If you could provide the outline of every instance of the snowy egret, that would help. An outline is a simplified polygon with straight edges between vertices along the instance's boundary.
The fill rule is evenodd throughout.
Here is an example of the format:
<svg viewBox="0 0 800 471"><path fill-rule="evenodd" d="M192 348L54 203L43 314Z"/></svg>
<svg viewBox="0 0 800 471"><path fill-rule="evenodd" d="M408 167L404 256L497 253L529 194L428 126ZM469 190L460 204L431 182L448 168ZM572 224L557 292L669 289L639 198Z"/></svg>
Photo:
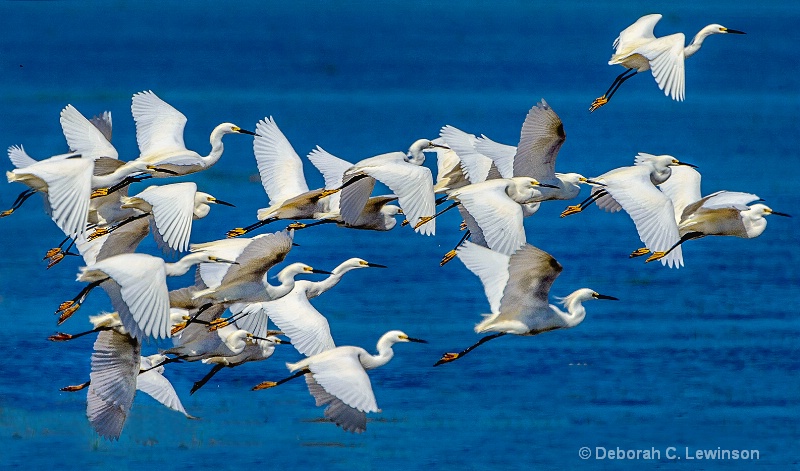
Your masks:
<svg viewBox="0 0 800 471"><path fill-rule="evenodd" d="M82 268L76 280L90 283L76 297L61 304L55 313L60 315L58 323L62 323L78 310L91 290L99 285L105 289L121 319L123 325L132 337L139 339L145 337L166 338L170 337L169 308L169 296L166 281L166 276L179 276L185 274L193 265L204 262L225 263L234 263L205 253L201 252L190 254L173 263L167 263L161 258L139 253L125 253L113 256Z"/></svg>
<svg viewBox="0 0 800 471"><path fill-rule="evenodd" d="M524 212L521 206L531 202L534 197L539 194L539 186L553 186L539 183L536 179L528 177L515 177L489 180L464 186L449 193L448 199L455 201L449 207L432 216L421 217L418 225L423 225L449 209L460 206L468 213L477 226L476 231L480 232L488 247L503 253L511 254L526 241L523 223ZM470 220L465 218L469 227Z"/></svg>
<svg viewBox="0 0 800 471"><path fill-rule="evenodd" d="M415 229L425 235L435 235L435 224L428 224L424 226L416 226L423 215L434 213L435 207L432 175L430 170L422 165L425 159L424 152L442 146L425 139L419 139L412 144L407 154L396 152L378 155L358 162L348 169L343 176L344 182L340 199L340 212L344 221L349 224L354 224L358 219L368 199L376 180L380 181L390 188L397 197L399 204L410 223L420 229Z"/></svg>
<svg viewBox="0 0 800 471"><path fill-rule="evenodd" d="M371 267L387 268L383 265L375 264L359 258L352 258L343 262L332 271L330 276L321 281L297 280L290 292L284 296L276 300L260 303L259 307L268 318L290 339L293 346L302 354L309 356L335 347L327 320L309 301L334 287L340 281L344 274L353 270ZM243 327L261 336L260 330L256 327L251 327L246 323L252 316L247 316L239 324Z"/></svg>
<svg viewBox="0 0 800 471"><path fill-rule="evenodd" d="M684 60L697 52L707 37L714 34L746 34L741 31L730 29L718 24L707 25L697 33L689 45L684 47L686 37L682 32L657 38L652 34L655 26L662 17L662 14L649 14L638 19L635 23L621 31L613 44L615 51L608 63L612 65L621 64L626 70L616 78L607 91L593 102L589 110L591 112L606 104L625 81L640 72L651 70L660 89L674 100L683 101L685 96L685 81Z"/></svg>
<svg viewBox="0 0 800 471"><path fill-rule="evenodd" d="M398 200L397 195L390 195L370 197L356 220L349 223L344 220L340 212L340 193L329 195L327 202L326 212L316 215L321 220L308 224L294 223L288 228L300 229L324 223L335 223L340 226L349 228L382 231L388 231L395 227L396 223L395 216L403 212L398 206L387 204ZM308 154L308 158L312 163L322 174L325 180L325 188L334 190L342 187L344 174L353 164L330 154L319 146L318 146Z"/></svg>
<svg viewBox="0 0 800 471"><path fill-rule="evenodd" d="M379 412L367 371L384 365L390 361L394 354L392 347L397 342L410 342L427 343L426 341L410 337L401 331L395 330L388 332L381 337L377 344L378 355L372 355L363 348L352 346L343 346L324 351L295 363L287 363L287 367L294 374L278 382L266 381L255 386L253 390L270 388L305 374L309 391L316 400L317 406L326 405L325 416L346 431L360 433L366 430L366 412Z"/></svg>
<svg viewBox="0 0 800 471"><path fill-rule="evenodd" d="M491 250L467 241L458 251L458 256L468 269L480 278L492 312L474 327L477 333L494 332L459 353L445 353L435 366L450 362L462 357L485 342L507 334L530 336L553 330L575 327L584 320L586 312L582 303L591 299L604 299L617 300L617 298L600 294L588 288L579 289L560 300L568 312L563 311L548 302L550 288L562 270L562 266L549 254L527 243L510 256Z"/></svg>
<svg viewBox="0 0 800 471"><path fill-rule="evenodd" d="M273 118L268 116L257 123L253 147L261 182L269 198L269 207L257 210L258 222L243 228L236 228L228 232L228 237L237 237L278 219L317 219L319 214L327 212L326 197L338 192L338 189L327 189L309 190L304 175L302 161L288 140L278 127Z"/></svg>
<svg viewBox="0 0 800 471"><path fill-rule="evenodd" d="M650 262L663 258L687 241L712 235L724 235L745 238L754 238L762 235L767 223L765 217L770 214L787 217L791 217L788 214L774 211L764 204L749 204L760 199L757 195L739 192L719 191L701 198L700 187L701 176L695 169L679 167L673 170L673 175L666 181L660 185L661 190L669 197L673 204L680 238L675 244L666 250L654 252L646 261ZM631 257L644 255L651 252L648 247L632 252Z"/></svg>
<svg viewBox="0 0 800 471"><path fill-rule="evenodd" d="M694 167L669 155L655 155L638 153L634 166L616 168L592 179L604 186L594 188L590 197L579 205L570 206L562 212L561 217L580 212L593 202L606 211L617 211L623 208L634 222L641 240L646 246L656 251L665 251L671 247L680 239L675 221L674 210L670 198L656 187L669 179L672 172L672 167L680 165ZM678 268L683 265L682 255L679 249L671 252L669 256L662 259L662 265Z"/></svg>
<svg viewBox="0 0 800 471"><path fill-rule="evenodd" d="M188 249L193 220L203 218L210 212L210 204L218 204L228 206L233 206L232 204L218 199L207 193L197 191L197 185L193 182L183 182L165 185L154 185L133 196L122 196L120 200L122 209L135 209L139 213L105 227L98 227L88 236L89 240L104 236L117 230L121 227L138 219L151 216L157 243L163 249L170 249L183 252Z"/></svg>
<svg viewBox="0 0 800 471"><path fill-rule="evenodd" d="M191 174L208 168L215 164L223 154L224 149L222 138L226 133L254 135L256 133L245 130L234 124L226 122L216 126L210 135L211 152L205 157L185 147L183 137L184 129L187 119L183 114L164 101L150 90L133 94L131 110L136 124L136 134L140 155L137 159L123 164L127 167L133 166L149 170L151 175L156 177ZM108 188L96 188L95 195L103 195L113 191Z"/></svg>
<svg viewBox="0 0 800 471"><path fill-rule="evenodd" d="M154 367L165 358L158 354L148 357L141 357L141 343L127 334L112 330L99 332L91 359L91 370L89 383L83 383L89 386L87 394L87 416L91 425L99 435L109 440L117 440L120 436L133 402L136 390L143 391L167 407L184 414L188 418L195 418L187 413L170 382L163 375L163 366ZM73 391L78 389L69 387L62 390Z"/></svg>
<svg viewBox="0 0 800 471"><path fill-rule="evenodd" d="M224 368L233 368L249 362L262 361L270 358L273 354L275 349L275 345L288 342L272 335L262 339L255 339L252 343L248 343L239 354L232 356L219 356L202 359L202 362L213 365L212 369L202 378L198 381L194 383L189 395L193 394L208 382L217 373Z"/></svg>
<svg viewBox="0 0 800 471"><path fill-rule="evenodd" d="M44 195L46 210L58 227L69 237L74 237L85 232L89 209L89 199L91 192L91 180L94 167L92 160L75 157L64 159L47 159L7 172L8 182L21 182L31 188L21 194L9 209L0 213L0 217L8 216L21 206L28 197L38 192ZM12 153L11 147L8 154Z"/></svg>

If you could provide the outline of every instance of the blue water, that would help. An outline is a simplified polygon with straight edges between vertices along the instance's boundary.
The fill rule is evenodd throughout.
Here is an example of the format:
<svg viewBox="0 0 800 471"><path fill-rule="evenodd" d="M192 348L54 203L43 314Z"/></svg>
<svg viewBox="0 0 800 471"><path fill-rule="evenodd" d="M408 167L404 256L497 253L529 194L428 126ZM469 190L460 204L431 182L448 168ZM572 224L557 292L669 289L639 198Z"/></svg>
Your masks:
<svg viewBox="0 0 800 471"><path fill-rule="evenodd" d="M395 360L371 375L381 414L371 414L367 432L352 436L326 422L300 380L269 391L250 392L252 384L285 376L284 362L298 359L295 350L283 347L268 361L223 371L197 395L187 395L192 383L206 373L206 365L176 364L166 370L189 412L203 419L191 422L139 393L119 443L100 440L85 419L85 394L59 393L58 388L87 379L92 339L56 345L45 340L56 328L53 310L82 287L73 280L81 261L69 259L47 272L39 258L62 237L34 199L0 225L0 295L4 357L0 372L0 465L30 469L67 464L76 467L227 469L235 465L297 469L774 469L800 468L799 289L797 164L800 88L799 7L791 1L757 6L727 2L427 2L406 0L386 2L85 2L0 2L4 23L0 43L0 144L21 144L38 159L65 151L57 114L69 102L88 116L110 109L114 118L114 142L123 160L137 156L129 96L149 88L187 115L186 144L204 154L210 129L224 120L252 129L258 120L271 114L302 156L317 145L352 162L382 152L404 150L417 138L434 137L445 123L513 145L528 108L544 97L563 120L568 137L556 167L590 176L630 163L637 152L668 153L701 167L704 193L724 189L755 192L776 210L794 213L794 219L773 217L759 239L710 238L685 245L686 267L676 271L626 258L640 243L628 216L595 211L560 220L563 203L546 203L526 224L529 242L553 254L565 266L551 293L558 297L585 285L621 301L589 303L586 321L575 329L528 338L498 338L457 363L431 368L442 352L463 348L479 338L471 329L488 307L478 280L456 260L441 269L437 261L460 237L457 214L443 215L435 237L426 238L401 227L384 234L322 226L297 233L297 246L287 258L328 270L353 255L390 266L388 270L358 270L314 303L328 317L337 343L371 348L385 330L400 329L431 343L396 346ZM590 115L586 109L620 71L606 65L616 34L644 13L663 12L657 36L683 30L689 36L713 21L749 33L745 36L714 36L687 64L686 102L665 99L648 73L627 81L609 105ZM228 135L223 158L216 166L193 177L202 189L238 207L215 207L209 218L195 222L194 243L221 238L228 229L250 223L267 200L258 181L250 138ZM686 460L686 449L758 450L759 460ZM60 330L75 332L89 328L85 316L111 307L106 296L98 291ZM596 448L660 450L658 461L595 459ZM23 186L3 185L0 206L8 207ZM309 165L305 171L312 187L322 186L322 177ZM584 462L577 454L585 445L594 455ZM175 287L191 283L191 276L169 281ZM150 239L139 250L159 253Z"/></svg>

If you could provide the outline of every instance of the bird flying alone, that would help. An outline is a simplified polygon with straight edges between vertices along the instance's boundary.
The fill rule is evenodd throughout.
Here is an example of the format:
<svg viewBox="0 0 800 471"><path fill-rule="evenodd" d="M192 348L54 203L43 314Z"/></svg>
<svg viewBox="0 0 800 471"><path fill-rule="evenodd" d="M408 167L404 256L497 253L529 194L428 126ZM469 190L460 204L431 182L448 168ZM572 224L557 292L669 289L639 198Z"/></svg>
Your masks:
<svg viewBox="0 0 800 471"><path fill-rule="evenodd" d="M685 95L685 83L684 60L697 52L701 47L706 37L715 34L745 34L744 32L728 28L718 24L707 25L697 33L689 45L685 46L685 34L679 33L656 38L653 33L656 23L662 18L662 14L650 14L642 17L621 32L612 45L616 50L607 64L623 66L626 70L617 76L609 88L602 96L595 99L589 109L591 113L607 103L625 81L640 72L650 70L660 89L674 100L683 102Z"/></svg>

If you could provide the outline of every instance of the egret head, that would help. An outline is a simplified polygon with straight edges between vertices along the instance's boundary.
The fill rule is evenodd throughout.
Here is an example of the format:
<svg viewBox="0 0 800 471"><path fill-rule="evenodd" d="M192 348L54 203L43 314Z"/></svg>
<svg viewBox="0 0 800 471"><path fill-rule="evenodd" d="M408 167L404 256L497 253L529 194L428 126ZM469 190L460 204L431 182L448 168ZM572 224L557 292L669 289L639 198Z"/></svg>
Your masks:
<svg viewBox="0 0 800 471"><path fill-rule="evenodd" d="M745 32L737 30L727 28L719 24L712 24L705 27L709 29L711 34L746 34Z"/></svg>
<svg viewBox="0 0 800 471"><path fill-rule="evenodd" d="M425 159L424 152L429 151L434 151L437 149L449 149L448 147L442 144L436 143L428 139L419 139L411 145L405 159L408 162L417 165L422 165Z"/></svg>
<svg viewBox="0 0 800 471"><path fill-rule="evenodd" d="M196 192L195 197L195 205L204 204L218 204L232 207L236 206L230 203L220 200L213 196L207 193L201 192Z"/></svg>
<svg viewBox="0 0 800 471"><path fill-rule="evenodd" d="M395 331L390 331L385 334L382 339L386 339L392 343L401 342L406 342L427 343L427 341L415 338L410 337L403 332L398 330L393 330Z"/></svg>
<svg viewBox="0 0 800 471"><path fill-rule="evenodd" d="M774 215L786 217L791 217L789 214L775 211L766 205L758 203L750 206L747 212L756 217L762 217L768 215Z"/></svg>
<svg viewBox="0 0 800 471"><path fill-rule="evenodd" d="M600 294L593 290L588 288L582 288L575 291L569 295L562 298L558 298L562 305L568 308L571 304L580 303L593 299L619 300L617 298Z"/></svg>
<svg viewBox="0 0 800 471"><path fill-rule="evenodd" d="M256 134L253 132L245 130L234 124L226 122L219 125L214 129L222 134L227 134L234 133L251 135L255 136Z"/></svg>

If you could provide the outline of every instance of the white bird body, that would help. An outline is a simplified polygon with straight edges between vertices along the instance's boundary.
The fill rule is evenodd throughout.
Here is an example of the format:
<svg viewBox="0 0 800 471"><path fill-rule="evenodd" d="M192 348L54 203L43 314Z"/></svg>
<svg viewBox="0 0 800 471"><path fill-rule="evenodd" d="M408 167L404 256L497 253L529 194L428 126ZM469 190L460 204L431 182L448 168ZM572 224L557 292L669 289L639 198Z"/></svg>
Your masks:
<svg viewBox="0 0 800 471"><path fill-rule="evenodd" d="M659 14L649 14L640 18L633 24L621 31L613 44L615 51L607 64L612 65L620 65L626 68L625 72L619 75L606 93L595 101L589 109L593 111L607 103L610 98L624 81L639 72L650 70L660 89L674 100L683 101L685 97L685 59L695 54L701 47L705 39L710 35L727 33L744 34L743 32L727 28L718 24L707 25L697 33L689 44L685 46L685 34L678 33L656 38L653 33L655 26L663 16Z"/></svg>
<svg viewBox="0 0 800 471"><path fill-rule="evenodd" d="M369 197L361 211L356 218L349 223L345 221L340 212L340 193L335 193L325 198L326 202L325 212L316 214L317 219L334 221L337 225L350 228L380 231L388 231L395 227L397 222L395 216L403 211L399 207L388 203L398 200L396 195ZM345 172L354 165L331 154L318 146L308 154L308 158L312 163L322 174L325 180L325 190L339 189L342 185ZM370 193L373 186L368 185Z"/></svg>
<svg viewBox="0 0 800 471"><path fill-rule="evenodd" d="M167 407L183 414L188 418L193 418L184 408L172 385L163 375L164 367L159 365L167 358L162 355L157 354L146 357L141 357L141 342L127 334L121 325L115 312L90 319L96 328L100 326L111 328L98 333L91 358L91 369L89 385L87 393L87 416L92 427L103 437L109 440L117 440L120 436L126 420L132 406L136 390L143 391Z"/></svg>
<svg viewBox="0 0 800 471"><path fill-rule="evenodd" d="M390 361L394 354L392 346L396 342L422 341L409 337L401 331L390 331L383 335L377 343L378 355L372 355L363 348L352 346L337 347L314 355L295 363L286 363L291 372L306 372L305 376L309 391L316 400L317 405L326 405L325 416L347 431L360 433L366 430L366 413L379 411L367 370L379 367Z"/></svg>
<svg viewBox="0 0 800 471"><path fill-rule="evenodd" d="M527 177L514 177L505 179L495 179L468 185L450 192L448 199L455 201L470 215L464 218L472 234L480 234L488 247L501 253L510 254L526 242L526 238L523 224L524 208L529 209L528 214L532 214L539 204L529 205L539 192L537 180Z"/></svg>
<svg viewBox="0 0 800 471"><path fill-rule="evenodd" d="M201 171L214 165L223 154L224 148L222 141L222 136L231 133L255 134L250 131L246 131L231 123L223 123L216 126L210 135L211 152L205 157L185 147L183 136L184 129L187 119L183 114L162 100L150 90L133 94L131 110L136 124L136 133L140 154L135 162L148 166L171 171L171 174L164 174L154 171L152 176L185 175Z"/></svg>
<svg viewBox="0 0 800 471"><path fill-rule="evenodd" d="M422 165L425 159L423 152L436 146L428 139L420 139L411 145L408 154L394 152L371 157L358 162L344 172L343 179L346 186L342 189L340 199L340 212L344 221L349 224L355 224L365 206L376 180L380 181L391 189L398 198L398 202L409 222L415 227L422 216L434 214L435 208L432 172ZM435 235L435 224L428 223L419 226L416 230L424 235ZM362 178L355 183L350 182L354 178Z"/></svg>
<svg viewBox="0 0 800 471"><path fill-rule="evenodd" d="M254 140L253 147L262 184L269 198L269 207L258 210L257 216L260 221L268 219L318 219L320 214L328 212L328 193L324 189L310 190L305 179L302 161L288 140L278 127L273 118L268 116L257 123L256 130L257 135Z"/></svg>
<svg viewBox="0 0 800 471"><path fill-rule="evenodd" d="M89 209L89 201L91 193L91 181L93 169L93 163L90 159L75 158L47 159L7 172L8 182L20 182L28 186L33 190L44 195L46 211L57 225L67 236L74 237L85 232Z"/></svg>
<svg viewBox="0 0 800 471"><path fill-rule="evenodd" d="M101 260L91 265L81 268L77 281L99 284L106 290L115 309L119 314L122 324L134 338L141 339L145 337L168 338L170 333L169 295L166 282L166 276L179 276L187 272L194 264L215 260L203 253L190 254L174 263L167 263L161 258L139 253L124 253Z"/></svg>
<svg viewBox="0 0 800 471"><path fill-rule="evenodd" d="M178 251L186 251L189 246L193 220L202 218L208 215L210 211L210 204L218 204L231 205L218 199L207 193L197 191L197 185L193 182L183 182L164 185L150 186L141 192L133 196L125 196L120 199L122 209L130 209L137 210L139 214L151 214L150 219L155 230L153 231L159 246L164 249L170 249Z"/></svg>
<svg viewBox="0 0 800 471"><path fill-rule="evenodd" d="M198 269L196 279L196 288L193 297L204 302L235 302L271 294L265 291L266 277L269 269L284 260L292 246L292 236L286 232L262 234L252 238L225 239L189 246L192 253L204 253L237 262L228 266L217 266L201 265ZM283 281L288 276L288 272L282 277L278 278Z"/></svg>
<svg viewBox="0 0 800 471"><path fill-rule="evenodd" d="M383 267L359 258L351 258L338 265L326 279L317 282L305 280L296 281L292 290L286 295L277 300L261 303L260 307L264 314L290 339L293 346L302 354L310 356L335 347L328 321L309 301L336 286L344 275L351 270L370 267ZM242 320L248 323L249 315ZM255 335L262 336L257 331L253 331ZM244 328L248 328L248 324L241 324Z"/></svg>
<svg viewBox="0 0 800 471"><path fill-rule="evenodd" d="M675 220L675 212L671 199L655 186L664 183L670 176L674 165L686 165L669 155L655 155L639 153L635 165L614 169L592 180L604 185L593 188L593 195L606 194L597 199L597 207L611 212L623 209L630 216L636 226L641 241L652 251L666 251L681 239ZM677 248L661 260L662 264L671 267L683 266L682 252Z"/></svg>
<svg viewBox="0 0 800 471"><path fill-rule="evenodd" d="M563 299L566 313L548 302L548 295L552 284L562 270L561 266L552 256L528 243L509 256L468 242L457 249L457 255L467 268L481 279L492 313L474 327L477 333L494 332L503 332L518 335L536 335L546 331L573 327L581 323L585 317L585 310L581 302L597 297L597 293L585 288L578 290Z"/></svg>

